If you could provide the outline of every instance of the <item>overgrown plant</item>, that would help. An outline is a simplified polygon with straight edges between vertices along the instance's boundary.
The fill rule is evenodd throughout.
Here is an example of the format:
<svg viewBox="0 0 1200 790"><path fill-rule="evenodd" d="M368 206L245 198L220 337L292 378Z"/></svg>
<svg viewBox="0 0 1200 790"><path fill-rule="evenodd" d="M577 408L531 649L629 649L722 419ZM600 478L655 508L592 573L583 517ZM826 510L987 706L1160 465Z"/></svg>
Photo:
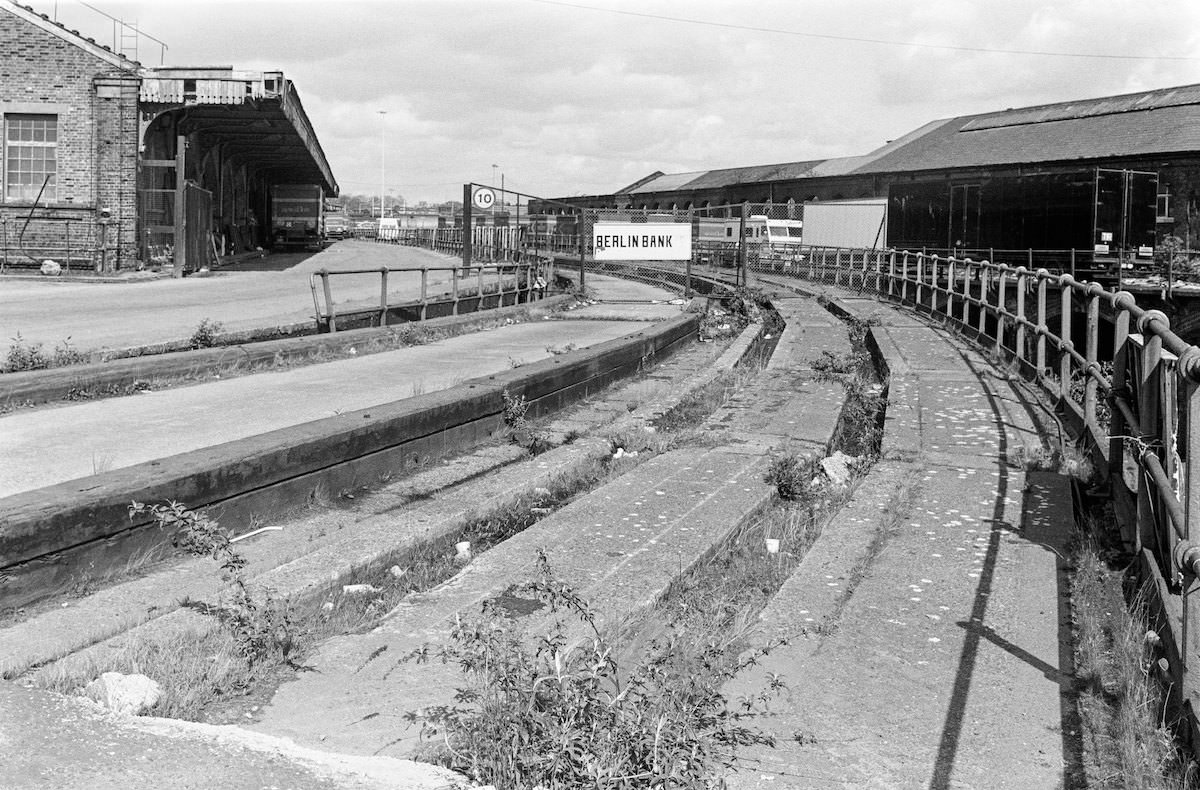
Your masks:
<svg viewBox="0 0 1200 790"><path fill-rule="evenodd" d="M794 454L776 457L771 462L764 476L764 482L775 487L779 498L786 501L795 501L804 497L808 490L812 472L808 465L804 463Z"/></svg>
<svg viewBox="0 0 1200 790"><path fill-rule="evenodd" d="M427 646L413 654L417 662L439 658L460 665L470 682L456 694L456 703L408 715L409 720L421 722L423 736L441 739L433 758L499 790L531 790L535 788L698 788L723 786L722 776L734 766L738 747L772 740L746 724L784 684L777 677L762 695L731 708L722 692L723 684L765 651L728 665L719 646L690 647L677 641L656 645L631 669L622 668L588 601L552 574L545 552L538 551L536 578L522 589L576 622L557 619L548 634L529 645L493 605L485 605L481 620L457 622L449 645L437 652Z"/></svg>
<svg viewBox="0 0 1200 790"><path fill-rule="evenodd" d="M839 356L828 351L822 351L821 356L809 362L817 381L841 383L845 392L845 398L834 443L849 455L862 458L871 458L877 455L882 438L882 417L886 402L883 385L877 381L873 362L866 343L868 327L872 325L872 321L850 321L849 337L852 353Z"/></svg>
<svg viewBox="0 0 1200 790"><path fill-rule="evenodd" d="M233 543L217 522L204 513L198 513L175 501L156 504L134 502L129 505L129 516L149 515L162 530L169 532L172 545L193 556L210 557L217 562L233 585L230 597L215 607L197 607L215 616L233 637L237 651L251 666L273 656L287 658L295 643L295 632L290 611L285 603L272 598L268 590L259 601L248 588L244 576L246 559L234 549Z"/></svg>
<svg viewBox="0 0 1200 790"><path fill-rule="evenodd" d="M0 366L0 372L12 372L37 370L81 364L89 361L90 355L73 347L69 336L56 345L53 352L47 352L42 343L27 343L18 331L5 355L4 363Z"/></svg>
<svg viewBox="0 0 1200 790"><path fill-rule="evenodd" d="M189 341L192 349L210 348L216 345L218 337L224 326L220 322L214 321L206 317L201 320L191 336Z"/></svg>
<svg viewBox="0 0 1200 790"><path fill-rule="evenodd" d="M27 344L19 332L11 339L12 343L7 352L4 367L4 372L11 372L44 369L50 367L50 361L41 343Z"/></svg>
<svg viewBox="0 0 1200 790"><path fill-rule="evenodd" d="M1156 675L1157 660L1163 653L1161 641L1150 621L1146 587L1135 589L1127 604L1125 591L1132 588L1122 569L1110 567L1102 556L1119 553L1105 550L1096 542L1098 520L1088 517L1085 530L1075 536L1070 552L1073 563L1070 586L1075 641L1074 670L1077 709L1081 728L1082 765L1077 767L1077 785L1098 788L1135 788L1139 790L1190 790L1199 786L1196 771L1175 740L1166 705L1166 688ZM1121 567L1128 567L1122 556Z"/></svg>
<svg viewBox="0 0 1200 790"><path fill-rule="evenodd" d="M529 403L522 394L513 395L507 389L501 393L503 402L502 417L505 424L510 430L513 441L525 447L531 455L537 455L549 448L549 439L545 432L536 428L528 418Z"/></svg>

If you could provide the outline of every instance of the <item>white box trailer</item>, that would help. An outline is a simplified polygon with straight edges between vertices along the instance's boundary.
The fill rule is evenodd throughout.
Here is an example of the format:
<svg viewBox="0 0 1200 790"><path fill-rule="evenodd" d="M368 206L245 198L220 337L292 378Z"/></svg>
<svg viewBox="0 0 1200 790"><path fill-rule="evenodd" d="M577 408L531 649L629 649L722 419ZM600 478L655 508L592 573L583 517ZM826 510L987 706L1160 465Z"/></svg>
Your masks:
<svg viewBox="0 0 1200 790"><path fill-rule="evenodd" d="M881 249L886 246L887 234L887 198L862 198L858 199L807 202L803 204L803 241L806 246L834 247L864 249Z"/></svg>

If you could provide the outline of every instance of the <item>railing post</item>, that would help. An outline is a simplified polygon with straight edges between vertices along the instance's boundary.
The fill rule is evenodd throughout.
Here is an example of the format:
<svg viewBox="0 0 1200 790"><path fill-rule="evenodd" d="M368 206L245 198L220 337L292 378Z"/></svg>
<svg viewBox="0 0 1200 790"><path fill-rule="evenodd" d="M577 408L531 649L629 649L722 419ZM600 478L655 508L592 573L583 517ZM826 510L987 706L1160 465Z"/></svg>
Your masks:
<svg viewBox="0 0 1200 790"><path fill-rule="evenodd" d="M1096 424L1097 382L1090 373L1098 359L1099 323L1100 292L1104 289L1093 283L1088 289L1089 298L1087 312L1086 337L1086 357L1088 372L1085 384L1085 395L1084 412L1087 425L1092 426Z"/></svg>
<svg viewBox="0 0 1200 790"><path fill-rule="evenodd" d="M896 264L896 252L894 249L889 252L888 265L888 296L894 296L895 292Z"/></svg>
<svg viewBox="0 0 1200 790"><path fill-rule="evenodd" d="M1003 339L1007 323L1005 314L1007 310L1006 292L1008 275L1006 267L1002 267L999 272L997 289L998 287L996 310L997 318L994 348L999 353L1003 348Z"/></svg>
<svg viewBox="0 0 1200 790"><path fill-rule="evenodd" d="M331 333L336 331L336 322L334 305L331 294L330 277L330 272L323 268L318 273L322 279L322 283L328 318L328 326Z"/></svg>
<svg viewBox="0 0 1200 790"><path fill-rule="evenodd" d="M1027 357L1025 345L1027 332L1026 331L1026 292L1028 284L1026 267L1019 267L1017 271L1016 288L1016 320L1015 349L1018 360L1026 361Z"/></svg>
<svg viewBox="0 0 1200 790"><path fill-rule="evenodd" d="M914 303L918 308L922 302L924 275L924 268L925 254L922 252L917 254L916 281Z"/></svg>
<svg viewBox="0 0 1200 790"><path fill-rule="evenodd" d="M1044 268L1036 272L1037 284L1037 333L1035 354L1036 376L1040 381L1044 373L1046 366L1046 341L1047 279L1048 273Z"/></svg>
<svg viewBox="0 0 1200 790"><path fill-rule="evenodd" d="M964 263L962 300L961 323L964 328L970 327L970 306L971 302L970 295L970 284L974 265L970 258L967 258Z"/></svg>
<svg viewBox="0 0 1200 790"><path fill-rule="evenodd" d="M1108 461L1110 486L1113 490L1113 502L1117 512L1122 538L1133 543L1139 541L1139 531L1135 527L1131 530L1127 527L1133 515L1127 507L1130 491L1125 482L1124 468L1126 453L1126 437L1131 431L1120 408L1112 408L1108 430ZM1112 380L1112 392L1119 397L1127 397L1127 377L1130 348L1129 338L1130 312L1118 300L1114 300L1114 346Z"/></svg>
<svg viewBox="0 0 1200 790"><path fill-rule="evenodd" d="M381 276L380 309L380 326L386 326L388 313L388 268L385 266L380 268Z"/></svg>
<svg viewBox="0 0 1200 790"><path fill-rule="evenodd" d="M452 279L452 315L458 315L459 305L459 277L457 268L451 269Z"/></svg>
<svg viewBox="0 0 1200 790"><path fill-rule="evenodd" d="M978 331L981 338L986 336L986 324L988 301L988 291L991 269L987 261L981 263L979 275L980 287L979 301L980 303L978 319Z"/></svg>
<svg viewBox="0 0 1200 790"><path fill-rule="evenodd" d="M908 295L908 261L909 253L906 249L902 254L901 291L901 301L906 303Z"/></svg>
<svg viewBox="0 0 1200 790"><path fill-rule="evenodd" d="M1200 518L1200 476L1197 472L1200 467L1200 425L1197 421L1200 416L1200 385L1188 378L1186 382L1186 425L1187 435L1185 439L1187 453L1184 470L1186 489L1180 493L1184 495L1185 529L1185 540L1193 545L1198 536L1194 525L1196 518ZM1191 652L1190 642L1192 638L1191 617L1189 603L1196 588L1196 577L1186 574L1182 598L1183 603L1180 654L1185 673Z"/></svg>
<svg viewBox="0 0 1200 790"><path fill-rule="evenodd" d="M956 259L952 257L947 260L947 278L946 299L945 314L949 319L954 319L954 301L956 281Z"/></svg>
<svg viewBox="0 0 1200 790"><path fill-rule="evenodd" d="M938 280L940 265L939 257L935 254L930 257L930 315L937 315L937 302L939 289Z"/></svg>
<svg viewBox="0 0 1200 790"><path fill-rule="evenodd" d="M1059 335L1063 350L1059 363L1060 393L1060 398L1070 400L1070 385L1072 374L1073 355L1072 332L1072 289L1073 277L1071 282L1063 283L1060 279L1061 297L1060 320L1061 321ZM1118 347L1117 352L1124 354L1123 347Z"/></svg>
<svg viewBox="0 0 1200 790"><path fill-rule="evenodd" d="M422 267L420 271L421 278L420 281L420 320L427 320L427 312L428 296L427 292L428 284L428 267Z"/></svg>

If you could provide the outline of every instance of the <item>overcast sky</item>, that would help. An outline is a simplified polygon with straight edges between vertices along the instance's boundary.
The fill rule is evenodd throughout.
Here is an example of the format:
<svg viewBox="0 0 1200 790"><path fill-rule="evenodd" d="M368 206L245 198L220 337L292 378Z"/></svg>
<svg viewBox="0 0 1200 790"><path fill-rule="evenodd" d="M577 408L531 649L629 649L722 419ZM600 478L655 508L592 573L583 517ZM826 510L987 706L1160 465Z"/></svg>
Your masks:
<svg viewBox="0 0 1200 790"><path fill-rule="evenodd" d="M862 154L935 118L1200 82L1200 3L1195 0L977 0L720 0L419 0L306 2L163 0L132 2L89 1L90 6L139 25L142 31L168 43L165 65L231 65L242 69L281 70L294 81L343 193L379 193L383 152L387 189L412 203L460 198L463 182L498 183L501 171L509 188L544 197L612 192L658 169L668 173ZM112 22L74 0L23 0L102 43L112 44ZM159 45L143 38L138 55L145 65L159 65Z"/></svg>

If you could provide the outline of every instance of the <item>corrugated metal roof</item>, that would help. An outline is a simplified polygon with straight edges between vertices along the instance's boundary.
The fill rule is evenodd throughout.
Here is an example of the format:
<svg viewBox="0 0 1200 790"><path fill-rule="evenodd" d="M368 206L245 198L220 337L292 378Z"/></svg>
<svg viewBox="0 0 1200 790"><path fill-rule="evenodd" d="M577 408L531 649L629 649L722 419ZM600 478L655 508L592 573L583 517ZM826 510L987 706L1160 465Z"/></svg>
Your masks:
<svg viewBox="0 0 1200 790"><path fill-rule="evenodd" d="M960 131L970 131L1043 122L1084 118L1126 112L1133 112L1200 103L1200 85L1190 85L1146 92L1078 101L1036 106L978 116L964 125Z"/></svg>
<svg viewBox="0 0 1200 790"><path fill-rule="evenodd" d="M1149 112L1129 112L964 131L963 127L970 117L941 126L897 149L877 158L858 171L875 173L989 166L1125 156L1150 156L1177 152L1200 151L1200 103L1159 108Z"/></svg>
<svg viewBox="0 0 1200 790"><path fill-rule="evenodd" d="M651 178L624 194L710 189L757 183L816 177L881 174L897 172L993 166L1129 156L1149 156L1200 151L1200 83L1133 94L1043 105L932 121L871 152L860 156L663 175Z"/></svg>
<svg viewBox="0 0 1200 790"><path fill-rule="evenodd" d="M647 181L621 193L624 194L636 194L646 192L668 191L684 189L689 182L702 175L708 171L693 171L693 172L674 174L665 174Z"/></svg>
<svg viewBox="0 0 1200 790"><path fill-rule="evenodd" d="M809 176L814 168L827 160L810 160L807 161L711 170L662 175L649 179L626 190L622 190L621 194L633 194L680 190L712 189L741 184L763 183Z"/></svg>

